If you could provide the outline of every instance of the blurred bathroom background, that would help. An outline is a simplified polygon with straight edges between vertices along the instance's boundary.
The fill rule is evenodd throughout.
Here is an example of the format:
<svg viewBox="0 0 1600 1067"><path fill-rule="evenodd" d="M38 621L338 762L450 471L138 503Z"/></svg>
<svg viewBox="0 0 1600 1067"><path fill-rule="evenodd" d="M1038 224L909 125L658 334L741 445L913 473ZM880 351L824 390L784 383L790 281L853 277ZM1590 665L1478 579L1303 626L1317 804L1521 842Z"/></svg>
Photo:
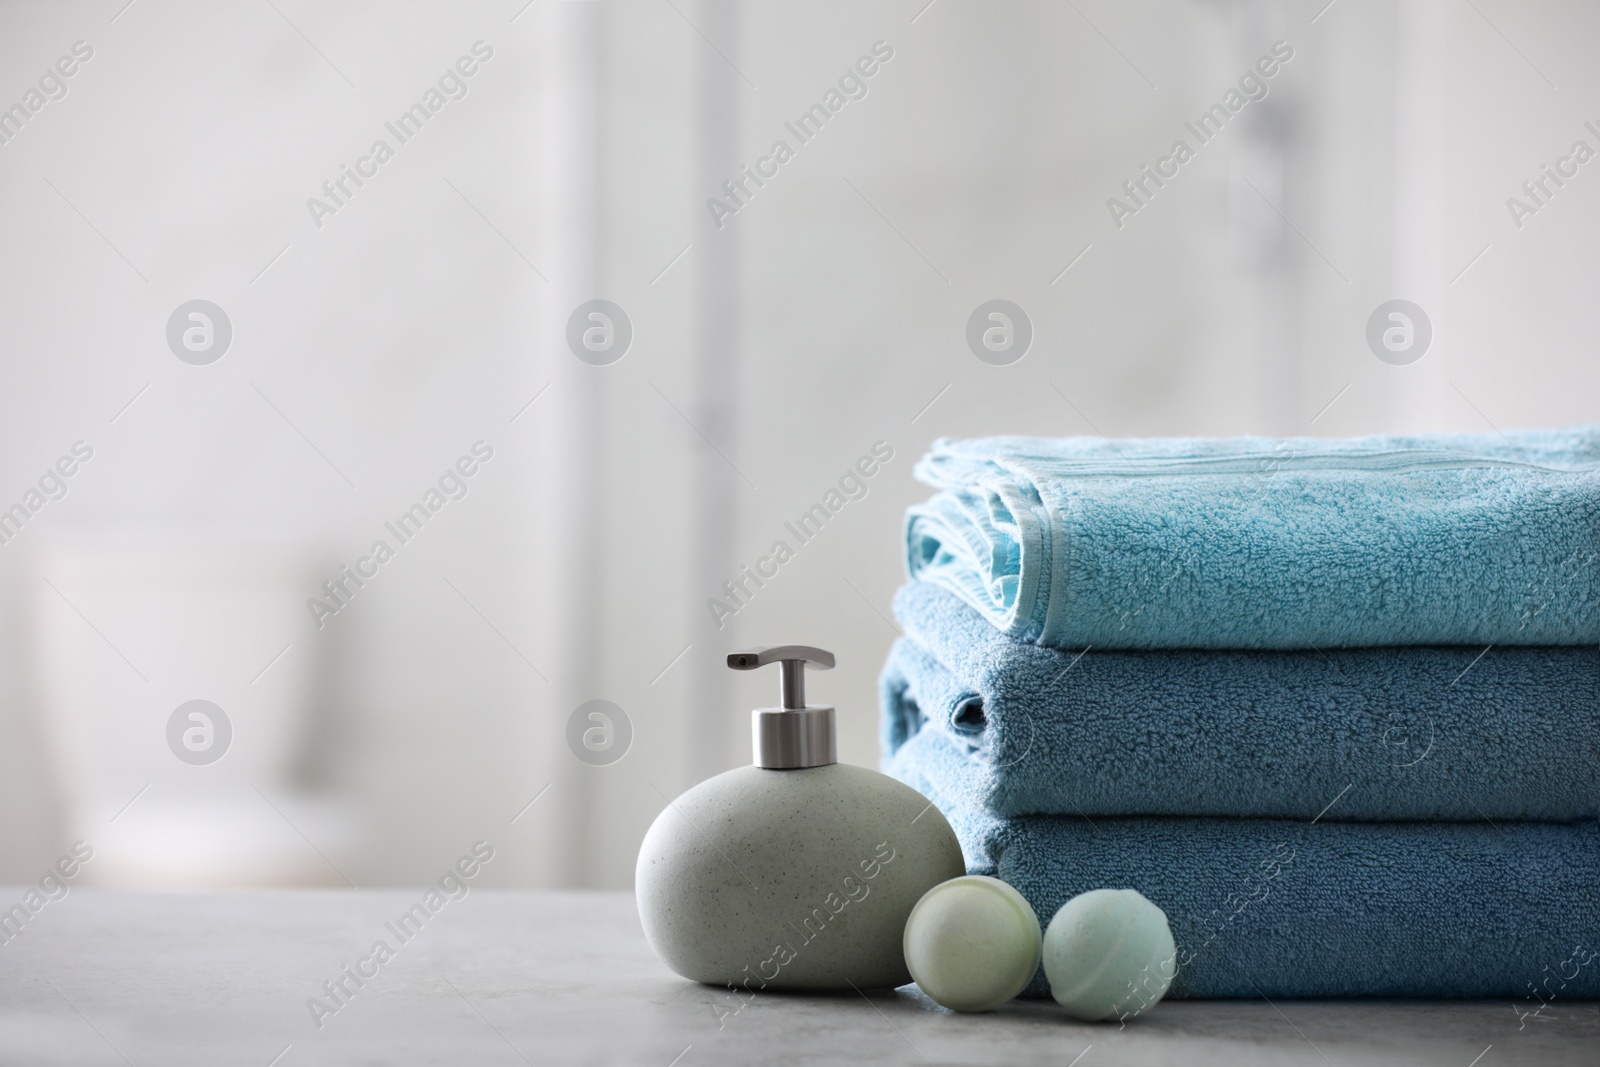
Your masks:
<svg viewBox="0 0 1600 1067"><path fill-rule="evenodd" d="M395 885L427 881L479 837L496 846L491 885L630 887L637 842L669 797L749 758L748 709L775 702L775 677L728 672L725 653L747 644L798 641L833 649L839 668L812 678L811 698L839 707L844 761L877 764L876 674L892 639L903 508L923 496L912 463L941 434L1326 435L1564 425L1598 418L1600 167L1569 160L1576 140L1600 148L1599 9L1571 0L1421 0L736 3L722 0L377 2L21 1L0 6L0 103L26 112L0 124L0 508L22 507L0 531L0 880L29 882L80 838L96 849L83 880L114 886ZM1230 121L1128 215L1108 207L1226 94L1280 41L1292 52ZM968 348L968 316L995 298L1024 309L1033 337L1021 360L996 366ZM1421 359L1389 363L1368 348L1368 317L1391 298L1422 307L1433 335ZM632 334L620 359L576 357L568 318L595 298L622 308ZM219 359L181 358L168 321L193 300L211 301L232 332ZM785 531L876 446L893 454L805 545ZM787 127L863 66L821 131L801 143ZM759 586L744 576L781 538L795 551ZM429 117L401 141L387 127L421 100ZM192 323L214 354L222 324L205 309ZM745 166L778 168L730 201ZM573 712L592 699L616 705L603 721ZM427 523L390 531L420 501ZM793 158L759 165L781 139Z"/></svg>

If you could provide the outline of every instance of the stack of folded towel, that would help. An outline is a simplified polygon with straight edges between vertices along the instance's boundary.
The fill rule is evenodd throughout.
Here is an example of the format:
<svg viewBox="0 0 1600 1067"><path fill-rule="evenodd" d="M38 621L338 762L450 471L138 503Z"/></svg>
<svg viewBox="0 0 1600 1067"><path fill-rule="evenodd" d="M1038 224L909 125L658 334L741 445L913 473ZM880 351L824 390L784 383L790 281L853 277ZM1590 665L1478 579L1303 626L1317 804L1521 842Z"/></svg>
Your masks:
<svg viewBox="0 0 1600 1067"><path fill-rule="evenodd" d="M1179 949L1172 996L1340 996L1597 997L1600 982L1600 427L1487 436L1444 435L1346 440L1103 441L1008 438L937 442L916 473L940 492L907 514L908 585L894 603L903 630L882 676L886 770L934 799L958 831L971 870L1011 881L1046 921L1070 897L1096 887L1136 888L1166 911Z"/></svg>

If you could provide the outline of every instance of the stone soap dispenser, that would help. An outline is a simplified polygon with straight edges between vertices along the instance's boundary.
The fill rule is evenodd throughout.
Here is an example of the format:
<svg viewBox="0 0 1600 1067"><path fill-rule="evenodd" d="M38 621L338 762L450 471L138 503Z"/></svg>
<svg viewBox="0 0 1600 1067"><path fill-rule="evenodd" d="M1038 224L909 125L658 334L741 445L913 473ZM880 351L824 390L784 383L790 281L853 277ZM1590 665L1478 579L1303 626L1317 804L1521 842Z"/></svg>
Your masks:
<svg viewBox="0 0 1600 1067"><path fill-rule="evenodd" d="M807 646L765 646L728 655L728 666L742 671L779 664L782 706L752 712L754 764L716 776L685 792L662 811L642 841L634 881L644 933L657 955L676 973L697 981L755 991L767 989L846 990L899 986L912 981L903 953L903 930L912 908L930 887L966 873L959 844L944 815L920 794L889 776L836 761L835 708L805 703L804 665L827 669L835 665L832 653Z"/></svg>

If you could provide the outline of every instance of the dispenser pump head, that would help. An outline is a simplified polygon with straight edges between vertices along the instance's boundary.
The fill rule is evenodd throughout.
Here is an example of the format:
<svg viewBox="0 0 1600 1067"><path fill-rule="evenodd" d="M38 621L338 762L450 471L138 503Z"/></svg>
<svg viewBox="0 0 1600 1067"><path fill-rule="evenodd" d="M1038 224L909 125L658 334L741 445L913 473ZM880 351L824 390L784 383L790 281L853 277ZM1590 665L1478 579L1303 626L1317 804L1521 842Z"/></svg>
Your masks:
<svg viewBox="0 0 1600 1067"><path fill-rule="evenodd" d="M780 668L781 707L762 708L752 711L753 761L757 767L772 769L800 769L837 763L835 709L831 706L808 706L805 699L805 666L808 662L819 669L832 669L835 664L834 654L825 650L801 645L772 645L753 648L728 654L727 665L735 670L751 670L776 662Z"/></svg>

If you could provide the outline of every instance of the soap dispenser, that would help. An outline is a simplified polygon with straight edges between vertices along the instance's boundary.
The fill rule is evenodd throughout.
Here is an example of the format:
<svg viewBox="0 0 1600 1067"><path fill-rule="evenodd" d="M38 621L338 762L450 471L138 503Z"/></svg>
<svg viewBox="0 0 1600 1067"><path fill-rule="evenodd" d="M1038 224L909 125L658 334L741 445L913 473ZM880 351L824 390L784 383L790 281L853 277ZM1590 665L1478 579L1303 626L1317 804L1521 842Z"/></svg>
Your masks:
<svg viewBox="0 0 1600 1067"><path fill-rule="evenodd" d="M804 668L832 669L834 654L811 646L762 646L728 655L727 666L741 671L778 664L782 706L752 712L753 765L731 770L691 788L664 808L642 840L634 881L642 926L654 951L673 971L694 980L754 993L763 989L849 990L899 986L912 980L903 954L902 933L911 910L928 888L965 873L960 844L942 813L917 791L881 773L836 762L835 707L807 705Z"/></svg>

